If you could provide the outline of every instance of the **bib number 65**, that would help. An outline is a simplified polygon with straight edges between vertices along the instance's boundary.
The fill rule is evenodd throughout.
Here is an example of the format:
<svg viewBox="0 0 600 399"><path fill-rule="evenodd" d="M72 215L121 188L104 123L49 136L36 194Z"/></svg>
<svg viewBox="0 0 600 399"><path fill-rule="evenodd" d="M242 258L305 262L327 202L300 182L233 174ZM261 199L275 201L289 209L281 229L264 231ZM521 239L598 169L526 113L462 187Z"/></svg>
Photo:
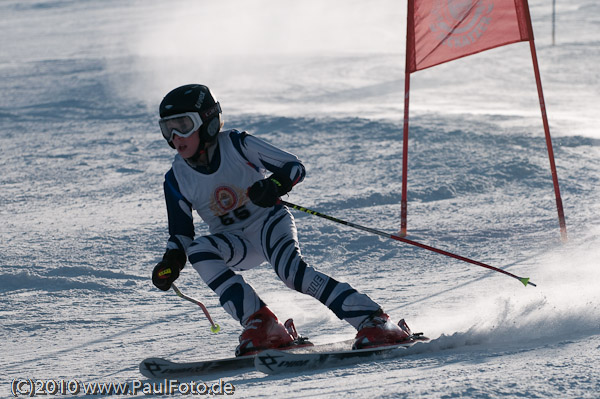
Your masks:
<svg viewBox="0 0 600 399"><path fill-rule="evenodd" d="M246 220L250 215L250 211L245 208L245 205L242 205L234 210L225 214L219 216L220 220L223 225L229 225L233 224L237 221Z"/></svg>

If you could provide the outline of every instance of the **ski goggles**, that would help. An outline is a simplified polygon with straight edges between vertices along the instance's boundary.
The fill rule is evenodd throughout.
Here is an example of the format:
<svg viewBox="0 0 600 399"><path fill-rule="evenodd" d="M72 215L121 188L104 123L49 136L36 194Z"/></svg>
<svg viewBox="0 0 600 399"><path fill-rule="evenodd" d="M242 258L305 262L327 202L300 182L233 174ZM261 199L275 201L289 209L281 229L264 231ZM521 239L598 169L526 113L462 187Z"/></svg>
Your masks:
<svg viewBox="0 0 600 399"><path fill-rule="evenodd" d="M162 118L159 121L159 125L164 138L169 142L171 142L173 138L173 134L186 138L190 136L201 127L204 122L210 120L221 112L220 104L217 102L211 107L199 113L197 112L187 112L173 115Z"/></svg>
<svg viewBox="0 0 600 399"><path fill-rule="evenodd" d="M200 116L197 112L185 112L187 113L176 114L159 119L159 124L163 137L169 142L171 142L174 134L186 138L190 136L202 126L202 120Z"/></svg>

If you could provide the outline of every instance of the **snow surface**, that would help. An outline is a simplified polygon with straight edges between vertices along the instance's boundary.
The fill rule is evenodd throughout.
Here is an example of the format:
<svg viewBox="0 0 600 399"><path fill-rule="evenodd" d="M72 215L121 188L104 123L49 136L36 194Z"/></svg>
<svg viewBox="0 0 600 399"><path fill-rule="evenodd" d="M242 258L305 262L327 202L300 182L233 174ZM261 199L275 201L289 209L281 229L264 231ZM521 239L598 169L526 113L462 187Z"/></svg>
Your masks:
<svg viewBox="0 0 600 399"><path fill-rule="evenodd" d="M1 397L8 397L13 378L78 379L85 382L126 382L142 378L136 367L145 356L161 356L177 361L231 356L241 328L226 315L191 267L183 272L178 285L187 294L202 299L223 331L212 335L201 311L190 303L155 289L150 282L151 269L161 257L167 236L162 181L173 154L158 132L157 109L162 96L177 85L195 82L209 84L222 104L227 128L244 129L302 157L309 171L305 181L287 200L357 223L390 232L398 232L400 215L403 84L406 4L388 0L360 1L223 1L5 0L0 3L0 169L0 289L3 305L0 311ZM416 73L412 76L409 170L409 238L529 277L538 287L526 287L502 274L296 212L303 253L311 264L375 298L395 318L405 317L413 330L425 332L434 342L408 350L402 358L301 374L270 377L253 371L239 376L212 376L207 383L223 378L236 386L235 397L457 397L600 398L600 132L597 127L600 98L600 4L595 0L557 2L557 45L551 46L551 1L530 0L534 29L570 242L561 244L550 173L528 44L514 44ZM293 317L299 331L318 343L351 338L355 332L315 300L286 289L267 265L244 274L281 318Z"/></svg>

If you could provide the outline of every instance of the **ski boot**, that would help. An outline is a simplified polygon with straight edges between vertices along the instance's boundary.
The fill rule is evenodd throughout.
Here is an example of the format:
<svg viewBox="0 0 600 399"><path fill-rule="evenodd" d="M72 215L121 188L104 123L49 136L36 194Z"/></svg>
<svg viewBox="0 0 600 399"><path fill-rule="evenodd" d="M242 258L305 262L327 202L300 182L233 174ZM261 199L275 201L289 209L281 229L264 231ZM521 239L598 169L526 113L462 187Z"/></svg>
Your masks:
<svg viewBox="0 0 600 399"><path fill-rule="evenodd" d="M364 321L359 326L352 349L360 349L398 344L412 341L412 334L410 329L403 319L399 321L398 325L394 324L386 314L380 309L370 316Z"/></svg>
<svg viewBox="0 0 600 399"><path fill-rule="evenodd" d="M245 328L239 338L240 344L236 347L235 356L241 356L252 355L266 349L285 349L291 347L312 345L307 339L299 336L291 319L287 320L283 325L277 318L268 307L264 306L249 317L245 324Z"/></svg>

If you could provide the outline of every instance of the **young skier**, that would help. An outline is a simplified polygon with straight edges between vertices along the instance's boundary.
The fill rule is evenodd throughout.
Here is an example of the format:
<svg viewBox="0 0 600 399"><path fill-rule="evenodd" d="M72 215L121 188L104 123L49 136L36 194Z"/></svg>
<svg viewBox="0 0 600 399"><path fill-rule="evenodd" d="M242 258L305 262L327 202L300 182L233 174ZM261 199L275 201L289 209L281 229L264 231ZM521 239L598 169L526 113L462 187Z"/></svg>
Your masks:
<svg viewBox="0 0 600 399"><path fill-rule="evenodd" d="M378 304L346 283L339 282L308 265L301 256L294 219L288 209L278 203L281 196L287 193L305 177L305 168L297 157L244 132L235 130L221 131L223 124L220 106L206 86L191 84L176 88L165 96L159 107L161 132L169 145L177 150L172 167L165 176L164 191L168 214L169 238L163 260L154 267L152 279L155 286L164 291L168 291L188 260L204 281L218 295L222 307L243 326L236 352L237 356L254 353L264 349L295 345L298 337L292 324L283 325L237 271L248 270L266 261L270 263L278 277L290 288L313 297L332 310L337 317L348 322L358 330L353 347L362 348L395 343L408 340L410 331L404 322L400 327L392 322ZM196 211L209 228L210 235L195 237L192 210Z"/></svg>

